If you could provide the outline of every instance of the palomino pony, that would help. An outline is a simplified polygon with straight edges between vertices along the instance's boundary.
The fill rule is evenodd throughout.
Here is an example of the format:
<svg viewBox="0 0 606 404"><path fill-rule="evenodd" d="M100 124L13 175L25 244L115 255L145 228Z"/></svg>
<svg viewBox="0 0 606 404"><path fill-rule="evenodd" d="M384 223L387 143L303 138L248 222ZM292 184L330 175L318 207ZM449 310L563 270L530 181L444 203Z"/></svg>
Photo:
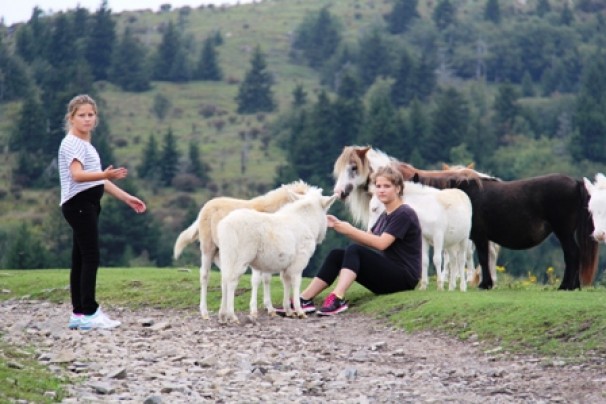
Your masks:
<svg viewBox="0 0 606 404"><path fill-rule="evenodd" d="M307 193L294 202L286 205L274 213L259 212L251 209L237 209L225 217L217 227L222 280L222 298L218 321L239 323L234 311L234 294L240 277L249 265L262 273L279 273L284 286L283 303L287 316L292 316L290 293L294 293L292 300L296 315L301 318L307 317L300 306L300 288L303 271L314 252L317 245L321 243L326 236L327 222L326 213L338 196L323 196L320 188L312 187Z"/></svg>
<svg viewBox="0 0 606 404"><path fill-rule="evenodd" d="M590 195L590 198L588 206L591 213L594 226L593 237L597 242L602 242L606 243L606 176L599 172L595 177L595 184L592 184L590 180L586 178L584 178L585 187Z"/></svg>
<svg viewBox="0 0 606 404"><path fill-rule="evenodd" d="M565 270L559 290L574 290L591 283L596 273L598 244L591 236L593 226L588 209L589 195L582 181L560 174L553 174L513 181L501 181L469 169L450 172L420 170L399 161L398 165L405 179L440 188L459 188L469 196L473 208L471 238L476 247L482 271L482 279L478 287L489 290L494 285L489 270L489 241L511 249L527 249L538 245L552 233L559 239L564 254ZM366 187L372 170L374 150L369 147L346 148L335 164L335 177L351 177L334 188L344 195L350 193L354 187Z"/></svg>
<svg viewBox="0 0 606 404"><path fill-rule="evenodd" d="M422 232L422 272L420 290L426 290L428 283L429 246L434 246L433 263L436 269L438 290L443 290L446 276L446 268L450 268L449 290L455 290L457 276L460 280L460 291L466 291L467 287L465 269L467 248L472 220L472 206L468 197L463 191L456 189L449 189L441 190L411 182L405 182L403 193L405 202L414 209L418 216ZM373 195L369 204L370 212L369 222L374 224L384 209L384 205ZM444 270L442 263L443 250L448 259L450 266L444 261Z"/></svg>
<svg viewBox="0 0 606 404"><path fill-rule="evenodd" d="M263 195L247 200L225 197L218 197L207 201L201 209L198 216L194 222L178 236L174 246L174 259L178 258L186 246L194 242L198 237L200 244L201 255L200 278L200 311L203 319L209 319L207 304L207 289L211 266L213 262L220 268L217 228L219 222L228 214L236 209L247 208L265 212L275 212L286 204L295 200L295 194L303 195L310 189L309 185L302 181L295 181L270 191ZM273 315L275 311L271 303L270 284L271 274L264 274L263 276L253 269L251 280L252 288L250 305L251 312L256 311L257 303L257 293L258 285L261 279L264 285L264 305L269 314Z"/></svg>

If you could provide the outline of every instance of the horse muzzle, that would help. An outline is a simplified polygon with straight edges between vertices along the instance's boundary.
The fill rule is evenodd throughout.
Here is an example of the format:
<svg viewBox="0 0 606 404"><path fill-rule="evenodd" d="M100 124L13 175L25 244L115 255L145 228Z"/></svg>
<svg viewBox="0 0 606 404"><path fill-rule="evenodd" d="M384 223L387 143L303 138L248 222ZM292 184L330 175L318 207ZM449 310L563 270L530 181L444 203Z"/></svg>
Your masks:
<svg viewBox="0 0 606 404"><path fill-rule="evenodd" d="M347 198L351 193L353 189L353 185L352 184L348 184L343 190L335 189L333 193L338 194L340 199L343 200L347 199Z"/></svg>

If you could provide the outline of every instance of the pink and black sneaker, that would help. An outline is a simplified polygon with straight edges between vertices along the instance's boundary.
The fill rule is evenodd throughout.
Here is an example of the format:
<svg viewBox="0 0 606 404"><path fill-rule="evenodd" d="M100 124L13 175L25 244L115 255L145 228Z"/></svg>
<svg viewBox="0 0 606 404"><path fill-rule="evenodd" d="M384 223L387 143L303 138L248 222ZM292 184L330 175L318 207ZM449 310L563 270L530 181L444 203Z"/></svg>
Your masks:
<svg viewBox="0 0 606 404"><path fill-rule="evenodd" d="M330 293L326 298L322 306L318 312L318 315L325 316L329 316L337 314L342 312L348 309L348 303L344 300L337 297L334 293Z"/></svg>

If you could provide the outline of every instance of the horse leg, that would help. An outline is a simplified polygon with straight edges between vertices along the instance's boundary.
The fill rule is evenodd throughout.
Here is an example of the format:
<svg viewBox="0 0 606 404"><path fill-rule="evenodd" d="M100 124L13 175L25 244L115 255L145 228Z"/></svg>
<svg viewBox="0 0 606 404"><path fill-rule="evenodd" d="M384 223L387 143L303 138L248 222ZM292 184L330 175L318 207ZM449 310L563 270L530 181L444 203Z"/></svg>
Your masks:
<svg viewBox="0 0 606 404"><path fill-rule="evenodd" d="M459 277L459 285L460 291L465 292L467 289L466 271L465 266L467 250L467 240L463 240L454 246L452 253L455 258L455 262L454 265L451 265L451 277L450 275L451 283L449 286L449 290L456 290L456 278Z"/></svg>
<svg viewBox="0 0 606 404"><path fill-rule="evenodd" d="M262 273L263 288L264 294L264 298L263 300L264 306L270 316L272 317L276 315L276 312L273 306L271 298L271 281L272 273Z"/></svg>
<svg viewBox="0 0 606 404"><path fill-rule="evenodd" d="M307 316L301 307L300 294L300 288L302 280L302 268L300 271L296 271L296 273L291 276L291 281L293 297L293 304L296 316L301 319L302 318L307 318Z"/></svg>
<svg viewBox="0 0 606 404"><path fill-rule="evenodd" d="M201 315L204 320L208 320L209 316L207 306L207 291L210 272L213 260L217 254L217 250L216 247L204 246L204 242L200 244L201 252L200 281L200 302L199 307Z"/></svg>
<svg viewBox="0 0 606 404"><path fill-rule="evenodd" d="M437 290L444 290L444 277L442 267L443 242L443 240L439 239L434 239L433 252L433 263L435 267L437 278Z"/></svg>
<svg viewBox="0 0 606 404"><path fill-rule="evenodd" d="M497 260L498 254L500 250L500 246L497 244L493 242L489 242L489 267L492 279L495 284L497 280L496 264Z"/></svg>
<svg viewBox="0 0 606 404"><path fill-rule="evenodd" d="M235 290L236 290L240 274L246 271L246 266L240 271L231 271L235 268L229 268L229 271L222 270L222 300L219 318L222 323L230 322L231 323L239 324L238 318L235 314L234 302L235 296Z"/></svg>
<svg viewBox="0 0 606 404"><path fill-rule="evenodd" d="M258 311L257 307L258 299L258 287L261 280L262 274L258 271L251 267L251 295L249 307L250 309L250 316L255 319L258 317Z"/></svg>
<svg viewBox="0 0 606 404"><path fill-rule="evenodd" d="M428 285L428 276L429 254L429 245L426 239L422 237L422 266L421 283L419 289L422 290L426 290Z"/></svg>
<svg viewBox="0 0 606 404"><path fill-rule="evenodd" d="M283 300L282 304L285 311L285 317L293 317L293 312L291 307L291 303L290 294L292 282L290 275L285 271L280 272L280 276L283 286ZM293 300L293 305L295 303Z"/></svg>
<svg viewBox="0 0 606 404"><path fill-rule="evenodd" d="M449 275L453 273L452 268L452 257L451 253L448 248L443 250L442 259L442 276L444 280L449 279L449 283L452 283L452 278L451 280ZM455 277L455 281L456 283L456 279Z"/></svg>
<svg viewBox="0 0 606 404"><path fill-rule="evenodd" d="M491 289L493 286L493 281L490 273L489 266L489 240L486 238L475 238L473 239L478 255L478 257L482 271L482 277L481 281L478 286L481 289Z"/></svg>
<svg viewBox="0 0 606 404"><path fill-rule="evenodd" d="M572 232L564 234L556 234L560 242L563 251L565 264L565 270L563 278L558 290L571 290L580 289L580 250L578 245L575 240Z"/></svg>

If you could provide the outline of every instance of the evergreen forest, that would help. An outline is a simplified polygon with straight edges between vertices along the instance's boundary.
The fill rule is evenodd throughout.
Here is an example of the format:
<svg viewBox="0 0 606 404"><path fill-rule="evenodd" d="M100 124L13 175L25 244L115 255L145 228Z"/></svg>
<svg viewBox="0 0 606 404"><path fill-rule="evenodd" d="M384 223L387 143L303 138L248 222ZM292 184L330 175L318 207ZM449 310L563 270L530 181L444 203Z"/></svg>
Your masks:
<svg viewBox="0 0 606 404"><path fill-rule="evenodd" d="M113 13L105 0L93 11L82 8L51 14L35 7L28 22L0 28L0 269L68 268L70 264L71 232L60 213L56 155L63 136L66 105L75 94L88 93L98 101L100 124L92 136L104 166L127 166L130 175L118 185L146 200L149 211L140 217L111 197L104 198L101 219L102 266L199 266L199 249L192 244L176 263L171 256L176 236L192 223L204 202L216 196L251 198L298 178L331 192L333 163L345 145L370 145L424 170L473 163L476 169L507 181L558 172L581 179L606 170L606 3L600 0L263 0L234 6L215 5L174 8L168 2L158 9ZM563 274L564 263L558 240L552 236L537 248L524 251L502 250L497 264L512 275L547 282L547 273ZM313 275L328 250L347 241L330 233L307 267L306 274ZM344 204L336 203L332 210L338 217L349 218ZM606 253L601 252L599 283L606 263Z"/></svg>

